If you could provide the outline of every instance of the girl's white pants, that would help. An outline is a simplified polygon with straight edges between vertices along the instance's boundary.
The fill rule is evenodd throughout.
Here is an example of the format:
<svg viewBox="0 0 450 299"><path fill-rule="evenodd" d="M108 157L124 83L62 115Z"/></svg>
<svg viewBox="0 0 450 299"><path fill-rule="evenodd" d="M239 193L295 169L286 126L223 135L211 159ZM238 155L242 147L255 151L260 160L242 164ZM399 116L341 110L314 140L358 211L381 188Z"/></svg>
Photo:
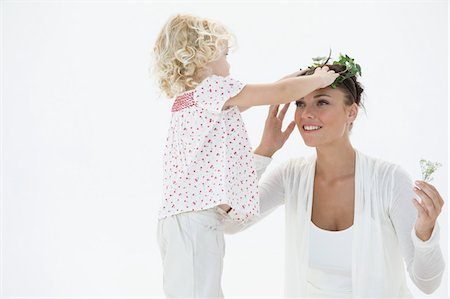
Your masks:
<svg viewBox="0 0 450 299"><path fill-rule="evenodd" d="M211 299L224 298L221 286L221 280L225 250L223 227L223 222L228 215L220 208L216 207L211 209L199 211L183 213L161 219L158 224L158 237L163 263L163 285L166 298L171 299L179 299L198 298Z"/></svg>

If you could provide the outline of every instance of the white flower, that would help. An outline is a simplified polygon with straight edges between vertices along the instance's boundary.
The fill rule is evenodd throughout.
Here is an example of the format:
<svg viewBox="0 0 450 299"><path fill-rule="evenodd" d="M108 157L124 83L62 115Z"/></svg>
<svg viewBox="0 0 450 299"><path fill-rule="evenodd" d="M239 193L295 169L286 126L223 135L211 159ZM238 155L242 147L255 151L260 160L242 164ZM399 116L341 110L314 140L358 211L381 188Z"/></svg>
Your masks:
<svg viewBox="0 0 450 299"><path fill-rule="evenodd" d="M426 182L430 182L433 180L432 175L435 171L438 168L442 166L442 164L438 162L433 162L423 159L420 160L420 164L422 175L422 179Z"/></svg>

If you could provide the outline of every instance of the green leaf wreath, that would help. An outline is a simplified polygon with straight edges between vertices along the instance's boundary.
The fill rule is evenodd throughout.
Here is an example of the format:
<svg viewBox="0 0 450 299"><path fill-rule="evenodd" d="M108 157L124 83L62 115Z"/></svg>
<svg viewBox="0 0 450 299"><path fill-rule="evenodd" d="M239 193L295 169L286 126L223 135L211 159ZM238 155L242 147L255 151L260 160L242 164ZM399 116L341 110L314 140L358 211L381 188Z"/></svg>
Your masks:
<svg viewBox="0 0 450 299"><path fill-rule="evenodd" d="M331 88L335 88L348 78L349 78L358 74L361 76L361 68L359 64L355 63L354 59L346 55L340 54L337 60L333 61L332 65L341 65L345 67L344 71L339 72L340 76L331 84ZM308 69L314 69L318 67L322 67L328 63L331 58L331 48L328 57L317 57L313 58L313 64Z"/></svg>

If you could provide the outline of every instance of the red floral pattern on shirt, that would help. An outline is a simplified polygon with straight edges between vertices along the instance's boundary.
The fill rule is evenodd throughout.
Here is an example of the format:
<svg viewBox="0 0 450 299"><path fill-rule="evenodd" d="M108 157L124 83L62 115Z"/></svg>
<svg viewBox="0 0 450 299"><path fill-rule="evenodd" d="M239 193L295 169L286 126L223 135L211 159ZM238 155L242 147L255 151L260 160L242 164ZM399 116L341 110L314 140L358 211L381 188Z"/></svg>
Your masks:
<svg viewBox="0 0 450 299"><path fill-rule="evenodd" d="M164 199L159 215L160 219L183 212L207 209L222 204L229 204L234 209L230 215L234 220L244 221L252 216L259 214L259 201L256 170L255 172L252 152L247 133L238 107L234 106L225 110L221 110L225 101L239 93L243 87L242 83L229 77L211 76L202 81L194 90L186 92L176 98L172 110L172 118L166 143L164 158Z"/></svg>

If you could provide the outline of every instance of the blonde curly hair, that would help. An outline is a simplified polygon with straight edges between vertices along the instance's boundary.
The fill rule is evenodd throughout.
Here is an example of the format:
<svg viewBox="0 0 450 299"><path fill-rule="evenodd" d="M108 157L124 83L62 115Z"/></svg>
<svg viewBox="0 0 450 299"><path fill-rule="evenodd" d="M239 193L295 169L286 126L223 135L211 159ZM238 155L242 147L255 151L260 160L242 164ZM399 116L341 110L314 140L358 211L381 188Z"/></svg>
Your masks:
<svg viewBox="0 0 450 299"><path fill-rule="evenodd" d="M153 71L160 89L170 98L180 93L194 88L201 82L202 78L208 71L206 64L219 58L225 47L231 47L235 42L234 36L222 25L216 22L190 15L176 15L167 22L162 29L156 41L153 51Z"/></svg>

